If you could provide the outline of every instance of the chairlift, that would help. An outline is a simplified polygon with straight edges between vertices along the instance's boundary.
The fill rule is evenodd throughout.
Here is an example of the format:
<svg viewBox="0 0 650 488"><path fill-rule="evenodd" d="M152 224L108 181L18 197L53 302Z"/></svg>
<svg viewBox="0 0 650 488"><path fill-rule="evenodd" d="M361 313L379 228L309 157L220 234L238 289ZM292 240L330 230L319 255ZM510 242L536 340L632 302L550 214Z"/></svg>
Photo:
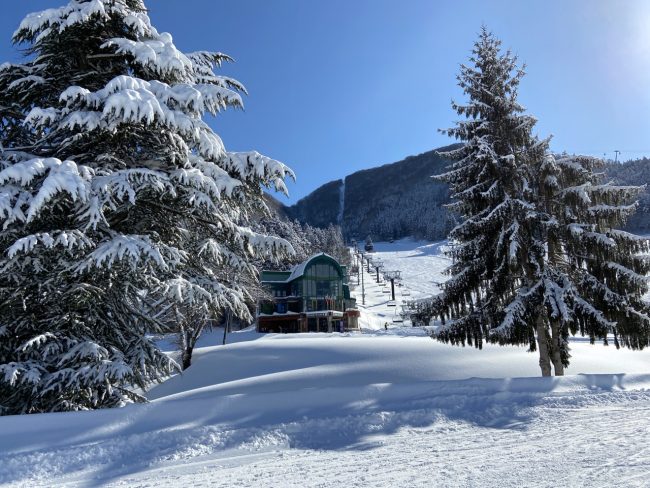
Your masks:
<svg viewBox="0 0 650 488"><path fill-rule="evenodd" d="M404 287L401 292L402 296L411 296L411 292L409 288Z"/></svg>
<svg viewBox="0 0 650 488"><path fill-rule="evenodd" d="M396 302L394 300L390 300L387 302L387 306L390 307L396 307Z"/></svg>
<svg viewBox="0 0 650 488"><path fill-rule="evenodd" d="M404 321L403 317L400 315L396 313L393 317L392 322L395 323L403 323ZM396 311L397 313L397 310Z"/></svg>

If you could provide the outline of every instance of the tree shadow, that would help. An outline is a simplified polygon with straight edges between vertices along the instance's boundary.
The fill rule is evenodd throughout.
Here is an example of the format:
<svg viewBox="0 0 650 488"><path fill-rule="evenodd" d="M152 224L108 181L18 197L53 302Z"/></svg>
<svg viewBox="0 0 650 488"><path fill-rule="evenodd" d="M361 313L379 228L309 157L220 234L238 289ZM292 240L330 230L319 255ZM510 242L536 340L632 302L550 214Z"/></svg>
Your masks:
<svg viewBox="0 0 650 488"><path fill-rule="evenodd" d="M529 420L524 409L535 402L535 396L530 394L515 398L507 393L509 380L483 380L471 379L459 382L429 382L414 384L384 384L361 387L308 387L293 392L284 390L282 385L276 385L279 391L241 394L226 390L199 392L187 397L134 406L108 412L89 412L83 415L100 415L106 423L74 433L65 428L60 434L68 436L58 450L58 455L65 453L65 460L59 459L57 467L65 472L83 471L90 465L95 465L89 484L103 484L166 462L230 450L239 450L266 443L304 449L366 451L376 447L374 436L391 434L403 427L416 428L429 426L442 418L466 421L481 426L501 428L520 428ZM57 449L49 448L36 451L15 453L25 462L33 456L46 464L49 457L56 465ZM296 409L287 409L287 397L296 397ZM539 392L552 390L553 382L547 381Z"/></svg>
<svg viewBox="0 0 650 488"><path fill-rule="evenodd" d="M62 442L38 449L22 448L8 455L0 455L1 466L28 465L33 462L46 466L51 463L64 473L85 473L92 466L92 474L85 476L88 485L104 484L157 466L181 462L204 455L243 455L264 447L342 451L370 451L380 445L380 437L390 435L404 428L431 428L438 423L463 422L479 428L525 430L536 417L535 408L551 396L555 404L566 396L554 393L558 386L579 384L587 396L591 390L600 392L625 389L625 374L580 375L564 378L474 378L452 381L431 381L350 386L336 386L336 377L345 374L344 370L332 369L330 382L315 386L292 378L278 377L266 390L250 388L244 384L210 387L140 405L107 411L79 413L82 427L76 431L69 426L61 427ZM0 481L15 482L25 478L26 472L14 471ZM51 414L48 424L56 420L56 414Z"/></svg>

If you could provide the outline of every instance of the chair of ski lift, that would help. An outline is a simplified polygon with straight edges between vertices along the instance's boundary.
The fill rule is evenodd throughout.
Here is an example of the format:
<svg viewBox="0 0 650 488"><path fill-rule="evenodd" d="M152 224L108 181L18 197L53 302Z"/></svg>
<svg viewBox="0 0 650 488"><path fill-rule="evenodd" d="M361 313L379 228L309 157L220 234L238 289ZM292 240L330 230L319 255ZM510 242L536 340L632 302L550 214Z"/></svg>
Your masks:
<svg viewBox="0 0 650 488"><path fill-rule="evenodd" d="M395 313L392 320L393 323L403 323L404 321L402 315L397 313L397 309L395 309Z"/></svg>
<svg viewBox="0 0 650 488"><path fill-rule="evenodd" d="M387 302L387 306L390 307L396 307L396 302L394 300L390 300Z"/></svg>
<svg viewBox="0 0 650 488"><path fill-rule="evenodd" d="M409 288L405 287L404 287L401 292L402 296L411 296L411 292Z"/></svg>

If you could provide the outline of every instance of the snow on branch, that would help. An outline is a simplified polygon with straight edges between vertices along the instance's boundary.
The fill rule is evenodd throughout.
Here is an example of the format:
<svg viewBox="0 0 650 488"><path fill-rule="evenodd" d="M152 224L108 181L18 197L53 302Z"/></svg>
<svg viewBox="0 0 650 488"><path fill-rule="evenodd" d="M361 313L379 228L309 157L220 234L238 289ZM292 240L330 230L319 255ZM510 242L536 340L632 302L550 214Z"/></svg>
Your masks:
<svg viewBox="0 0 650 488"><path fill-rule="evenodd" d="M285 239L278 237L265 235L255 232L249 228L245 227L238 227L238 239L239 245L246 249L250 255L262 258L271 258L274 256L285 254L296 254L293 246Z"/></svg>
<svg viewBox="0 0 650 488"><path fill-rule="evenodd" d="M171 34L167 33L161 33L156 38L136 41L123 38L115 38L108 41L101 46L102 48L111 47L117 47L116 52L130 54L138 64L150 68L160 75L165 75L175 71L183 72L187 72L191 71L193 64L189 58L174 46Z"/></svg>
<svg viewBox="0 0 650 488"><path fill-rule="evenodd" d="M616 272L617 278L624 277L628 280L639 283L644 285L648 283L649 277L639 274L628 268L616 262L609 261L605 263L606 267Z"/></svg>
<svg viewBox="0 0 650 488"><path fill-rule="evenodd" d="M117 170L105 176L96 176L92 182L93 193L103 195L107 198L111 197L122 200L126 197L132 205L136 202L136 197L138 192L145 189L152 189L159 193L167 192L171 195L175 194L174 186L169 183L169 178L165 173L145 168L132 168L134 169Z"/></svg>
<svg viewBox="0 0 650 488"><path fill-rule="evenodd" d="M634 212L638 204L634 203L629 205L614 205L600 204L588 207L588 210L591 214L596 215L626 215Z"/></svg>
<svg viewBox="0 0 650 488"><path fill-rule="evenodd" d="M521 323L524 319L527 309L525 302L519 296L504 308L505 316L498 326L489 331L490 336L495 337L507 338L511 336L513 328L515 327L517 323Z"/></svg>
<svg viewBox="0 0 650 488"><path fill-rule="evenodd" d="M108 10L119 9L126 14L126 6L119 2L111 2L107 10L106 0L92 0L83 2L75 0L65 6L45 10L27 15L13 34L14 42L22 42L30 40L37 42L52 31L61 33L68 28L77 24L86 23L93 17L106 19L110 19Z"/></svg>
<svg viewBox="0 0 650 488"><path fill-rule="evenodd" d="M224 193L228 196L231 196L236 188L242 185L241 181L230 176L227 171L226 171L217 164L215 162L209 161L199 156L190 154L189 159L189 163L201 173L202 177L208 178L212 180L218 189L220 193Z"/></svg>
<svg viewBox="0 0 650 488"><path fill-rule="evenodd" d="M40 334L32 338L25 342L17 348L22 352L24 352L35 347L37 347L52 339L56 339L56 337L53 333L48 332Z"/></svg>
<svg viewBox="0 0 650 488"><path fill-rule="evenodd" d="M168 270L169 266L163 254L162 249L165 248L173 261L178 262L182 259L181 252L168 247L154 244L148 236L134 235L117 235L112 238L99 244L95 250L78 266L76 271L80 273L95 268L99 268L105 266L110 268L118 261L127 261L131 268L135 269L144 262L152 263L162 270Z"/></svg>
<svg viewBox="0 0 650 488"><path fill-rule="evenodd" d="M49 125L55 122L60 118L60 114L58 110L52 107L44 109L43 108L35 107L29 112L25 118L24 123L26 125L30 125L31 127L38 128Z"/></svg>
<svg viewBox="0 0 650 488"><path fill-rule="evenodd" d="M93 170L84 166L79 166L73 161L68 160L62 161L56 158L36 158L9 166L0 172L0 185L9 181L13 181L24 186L28 185L37 177L48 173L40 186L38 192L29 199L29 206L27 214L27 221L32 221L46 203L62 192L68 193L72 200L86 202L89 196L89 182L93 174Z"/></svg>
<svg viewBox="0 0 650 488"><path fill-rule="evenodd" d="M10 225L17 221L24 222L28 219L23 210L28 204L31 198L31 193L25 191L21 188L13 185L4 185L0 187L0 219L5 219L3 226L3 230L7 229Z"/></svg>
<svg viewBox="0 0 650 488"><path fill-rule="evenodd" d="M237 174L243 179L247 181L253 181L260 180L267 186L273 185L276 190L288 195L288 190L284 182L287 177L291 177L295 182L295 174L289 167L278 161L262 155L256 151L249 152L229 152L226 156L226 166Z"/></svg>
<svg viewBox="0 0 650 488"><path fill-rule="evenodd" d="M30 75L25 77L20 78L13 81L8 85L8 89L14 89L19 87L22 85L30 85L30 88L37 89L34 85L43 85L47 83L44 77L34 75Z"/></svg>
<svg viewBox="0 0 650 488"><path fill-rule="evenodd" d="M94 245L93 241L86 236L83 232L76 230L34 234L19 239L11 246L7 250L8 257L12 259L19 253L27 254L34 250L39 244L47 249L51 249L55 247L60 247L70 251L77 249L87 249Z"/></svg>

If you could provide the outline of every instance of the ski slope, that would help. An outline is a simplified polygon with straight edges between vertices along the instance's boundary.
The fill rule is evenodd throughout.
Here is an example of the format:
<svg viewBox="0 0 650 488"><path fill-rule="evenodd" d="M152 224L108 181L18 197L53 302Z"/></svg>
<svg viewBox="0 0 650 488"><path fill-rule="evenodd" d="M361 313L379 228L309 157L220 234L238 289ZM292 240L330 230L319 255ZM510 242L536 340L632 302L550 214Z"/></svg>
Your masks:
<svg viewBox="0 0 650 488"><path fill-rule="evenodd" d="M423 330L391 323L386 332L380 314L390 313L383 296L369 284L367 305L362 311L364 327L361 333L331 334L259 334L251 330L229 334L228 345L221 346L222 330L203 337L190 369L149 390L150 403L103 411L0 417L0 486L271 487L454 487L531 486L648 487L650 481L650 353L593 345L579 338L572 340L572 362L565 378L540 378L536 356L521 348L488 345L482 351L445 345L431 340ZM445 265L439 244L402 241L391 244L377 244L378 254L403 272L405 284L423 295L434 291Z"/></svg>
<svg viewBox="0 0 650 488"><path fill-rule="evenodd" d="M400 313L405 302L430 296L440 292L439 284L446 280L444 272L451 262L443 253L447 242L434 243L407 238L391 243L381 242L374 244L374 251L366 255L373 261L381 261L386 271L400 271L402 277L395 289L395 307L388 306L392 294L386 292L390 289L390 283L383 280L380 272L380 283L376 282L377 274L373 268L368 272L367 266L363 266L363 290L361 284L361 277L352 276L350 282L352 295L357 299L357 305L361 312L360 325L361 329L380 330L387 324L389 328L399 328L402 334L424 334L419 329L414 331L410 330L410 322L398 323L393 322Z"/></svg>

